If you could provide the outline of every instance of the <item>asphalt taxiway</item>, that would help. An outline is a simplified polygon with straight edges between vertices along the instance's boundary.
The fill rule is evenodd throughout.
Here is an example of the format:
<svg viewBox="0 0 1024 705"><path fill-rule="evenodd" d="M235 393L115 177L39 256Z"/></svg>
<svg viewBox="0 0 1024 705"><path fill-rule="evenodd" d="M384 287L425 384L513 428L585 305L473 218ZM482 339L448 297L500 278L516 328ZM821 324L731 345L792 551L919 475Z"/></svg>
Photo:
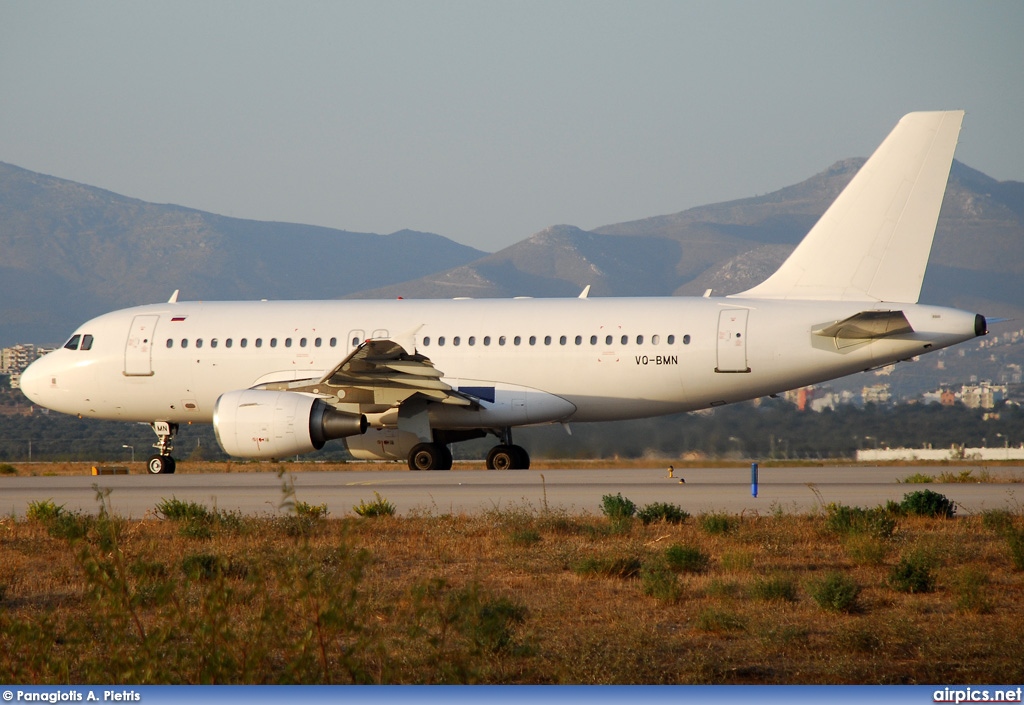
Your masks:
<svg viewBox="0 0 1024 705"><path fill-rule="evenodd" d="M1020 510L1024 494L1024 467L996 467L988 472L998 482L941 484L905 484L898 481L916 473L938 476L954 467L760 467L757 498L752 497L750 468L688 468L676 470L670 479L666 468L594 469L552 469L519 471L454 470L445 472L375 471L253 473L0 478L0 514L22 517L31 502L49 500L69 511L98 512L98 492L107 493L108 507L121 516L140 519L152 515L161 500L174 498L249 515L275 515L281 511L285 485L293 486L295 499L314 505L326 504L333 517L352 515L352 506L375 500L377 493L395 505L397 513L465 514L518 507L540 511L546 508L574 514L599 514L603 495L620 493L640 507L655 502L672 502L693 515L716 511L731 513L808 513L832 502L869 508L902 498L906 493L929 487L956 502L959 515L994 509Z"/></svg>

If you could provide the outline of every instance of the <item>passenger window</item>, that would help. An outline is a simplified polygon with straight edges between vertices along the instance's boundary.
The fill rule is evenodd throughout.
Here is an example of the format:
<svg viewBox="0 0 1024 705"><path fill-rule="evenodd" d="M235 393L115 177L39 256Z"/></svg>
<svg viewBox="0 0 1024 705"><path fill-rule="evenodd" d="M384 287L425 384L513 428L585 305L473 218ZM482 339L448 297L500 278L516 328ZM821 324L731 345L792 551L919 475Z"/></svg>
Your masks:
<svg viewBox="0 0 1024 705"><path fill-rule="evenodd" d="M261 348L262 346L262 342L263 342L261 338L257 338L254 343L256 348Z"/></svg>
<svg viewBox="0 0 1024 705"><path fill-rule="evenodd" d="M536 344L536 336L530 336L529 339L529 344L532 346Z"/></svg>
<svg viewBox="0 0 1024 705"><path fill-rule="evenodd" d="M444 346L445 344L445 337L443 336L439 336L438 339L438 346Z"/></svg>
<svg viewBox="0 0 1024 705"><path fill-rule="evenodd" d="M483 344L484 346L488 346L491 344L491 340L490 336L485 336L483 339Z"/></svg>
<svg viewBox="0 0 1024 705"><path fill-rule="evenodd" d="M429 336L425 336L422 341L422 344L426 347L430 345L430 338Z"/></svg>
<svg viewBox="0 0 1024 705"><path fill-rule="evenodd" d="M285 347L290 348L292 345L292 339L290 338L286 338L284 343Z"/></svg>
<svg viewBox="0 0 1024 705"><path fill-rule="evenodd" d="M644 339L642 335L637 335L636 340L637 345L642 345Z"/></svg>
<svg viewBox="0 0 1024 705"><path fill-rule="evenodd" d="M299 344L299 346L303 348L307 347L307 342L308 342L306 338L301 338Z"/></svg>
<svg viewBox="0 0 1024 705"><path fill-rule="evenodd" d="M595 334L590 337L590 343L592 346L597 344L598 340L598 338Z"/></svg>
<svg viewBox="0 0 1024 705"><path fill-rule="evenodd" d="M687 335L684 335L682 340L684 345L689 345L691 340L691 336L689 334L685 334Z"/></svg>
<svg viewBox="0 0 1024 705"><path fill-rule="evenodd" d="M277 339L275 338L271 338L269 344L271 348L276 348L277 344Z"/></svg>
<svg viewBox="0 0 1024 705"><path fill-rule="evenodd" d="M453 339L453 345L455 346L459 346L461 341L460 337L456 335Z"/></svg>
<svg viewBox="0 0 1024 705"><path fill-rule="evenodd" d="M352 346L354 347L358 347L360 343L360 340L358 336L354 336L352 339Z"/></svg>
<svg viewBox="0 0 1024 705"><path fill-rule="evenodd" d="M71 337L64 347L66 349L73 350L77 350L78 348L81 337L79 333Z"/></svg>
<svg viewBox="0 0 1024 705"><path fill-rule="evenodd" d="M227 338L225 342L225 347L230 349L233 345L233 341L231 338Z"/></svg>
<svg viewBox="0 0 1024 705"><path fill-rule="evenodd" d="M166 347L170 349L171 348L173 348L173 339L167 339L166 343Z"/></svg>
<svg viewBox="0 0 1024 705"><path fill-rule="evenodd" d="M246 348L247 346L247 339L243 337L240 341L240 347L242 348Z"/></svg>
<svg viewBox="0 0 1024 705"><path fill-rule="evenodd" d="M654 335L653 335L651 339L651 343L654 345L658 345L660 341L660 336L656 334Z"/></svg>
<svg viewBox="0 0 1024 705"><path fill-rule="evenodd" d="M560 345L566 345L567 341L567 337L563 335L562 337L561 335L559 341Z"/></svg>
<svg viewBox="0 0 1024 705"><path fill-rule="evenodd" d="M336 347L337 343L337 339L334 337L332 337L329 342L330 347Z"/></svg>
<svg viewBox="0 0 1024 705"><path fill-rule="evenodd" d="M196 340L196 347L198 348L202 348L203 344L203 340L201 338Z"/></svg>
<svg viewBox="0 0 1024 705"><path fill-rule="evenodd" d="M218 339L215 338L210 340L210 347L215 349L218 345Z"/></svg>
<svg viewBox="0 0 1024 705"><path fill-rule="evenodd" d="M81 344L79 350L83 351L87 351L91 349L93 341L93 336L88 334L84 334L82 338Z"/></svg>
<svg viewBox="0 0 1024 705"><path fill-rule="evenodd" d="M609 335L607 335L605 339L605 344L608 346L612 345L613 341L613 336Z"/></svg>
<svg viewBox="0 0 1024 705"><path fill-rule="evenodd" d="M318 348L322 346L322 339L318 337L319 338L315 338L314 342L314 346Z"/></svg>
<svg viewBox="0 0 1024 705"><path fill-rule="evenodd" d="M550 345L552 341L552 340L551 336L545 336L544 340L544 344L546 345Z"/></svg>
<svg viewBox="0 0 1024 705"><path fill-rule="evenodd" d="M467 341L469 346L474 346L476 341L475 336L470 336Z"/></svg>
<svg viewBox="0 0 1024 705"><path fill-rule="evenodd" d="M628 343L628 336L624 335L622 335L620 341L621 345L627 345Z"/></svg>
<svg viewBox="0 0 1024 705"><path fill-rule="evenodd" d="M506 337L504 336L499 336L498 341L499 346L504 346L506 343Z"/></svg>
<svg viewBox="0 0 1024 705"><path fill-rule="evenodd" d="M519 346L521 343L521 337L519 336L515 336L513 342L515 346Z"/></svg>
<svg viewBox="0 0 1024 705"><path fill-rule="evenodd" d="M575 338L574 344L578 346L582 344L582 336L577 335Z"/></svg>
<svg viewBox="0 0 1024 705"><path fill-rule="evenodd" d="M182 339L180 344L183 349L188 347L188 340L186 339Z"/></svg>

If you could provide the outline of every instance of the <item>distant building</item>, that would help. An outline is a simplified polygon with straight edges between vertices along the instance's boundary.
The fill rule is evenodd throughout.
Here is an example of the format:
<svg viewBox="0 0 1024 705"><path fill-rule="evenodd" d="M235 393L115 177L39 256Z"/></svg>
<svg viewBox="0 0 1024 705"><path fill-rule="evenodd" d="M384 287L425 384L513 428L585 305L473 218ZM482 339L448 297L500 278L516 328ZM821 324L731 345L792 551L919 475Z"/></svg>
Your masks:
<svg viewBox="0 0 1024 705"><path fill-rule="evenodd" d="M1006 395L1006 387L1001 385L993 385L988 382L981 382L980 384L974 385L963 385L960 394L960 399L964 405L970 408L977 408L990 409L994 408L997 403L1002 401Z"/></svg>
<svg viewBox="0 0 1024 705"><path fill-rule="evenodd" d="M864 403L884 404L888 404L891 398L891 386L888 384L878 384L863 387L861 396Z"/></svg>
<svg viewBox="0 0 1024 705"><path fill-rule="evenodd" d="M20 375L35 360L53 350L46 348L38 347L33 344L27 343L0 349L0 374L9 375L10 387L15 389L20 387Z"/></svg>

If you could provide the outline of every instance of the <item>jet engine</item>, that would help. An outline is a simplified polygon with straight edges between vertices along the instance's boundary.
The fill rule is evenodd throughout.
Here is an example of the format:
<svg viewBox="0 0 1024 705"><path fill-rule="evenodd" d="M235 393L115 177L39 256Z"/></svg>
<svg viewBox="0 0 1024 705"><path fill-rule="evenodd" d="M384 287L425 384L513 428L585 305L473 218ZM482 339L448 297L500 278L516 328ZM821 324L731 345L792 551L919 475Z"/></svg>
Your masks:
<svg viewBox="0 0 1024 705"><path fill-rule="evenodd" d="M320 450L329 440L364 434L368 425L365 415L344 413L335 409L318 398L294 392L259 390L237 390L220 395L214 407L213 423L217 439L223 450L231 456L250 458L278 458Z"/></svg>

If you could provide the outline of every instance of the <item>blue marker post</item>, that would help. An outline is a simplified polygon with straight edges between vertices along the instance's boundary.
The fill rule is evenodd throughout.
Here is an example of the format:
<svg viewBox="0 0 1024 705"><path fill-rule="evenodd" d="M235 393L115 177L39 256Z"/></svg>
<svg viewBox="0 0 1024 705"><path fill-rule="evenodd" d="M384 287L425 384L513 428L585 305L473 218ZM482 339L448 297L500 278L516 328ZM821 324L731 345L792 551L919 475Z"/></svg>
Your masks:
<svg viewBox="0 0 1024 705"><path fill-rule="evenodd" d="M758 464L755 462L751 464L751 487L752 497L757 498L758 494Z"/></svg>

